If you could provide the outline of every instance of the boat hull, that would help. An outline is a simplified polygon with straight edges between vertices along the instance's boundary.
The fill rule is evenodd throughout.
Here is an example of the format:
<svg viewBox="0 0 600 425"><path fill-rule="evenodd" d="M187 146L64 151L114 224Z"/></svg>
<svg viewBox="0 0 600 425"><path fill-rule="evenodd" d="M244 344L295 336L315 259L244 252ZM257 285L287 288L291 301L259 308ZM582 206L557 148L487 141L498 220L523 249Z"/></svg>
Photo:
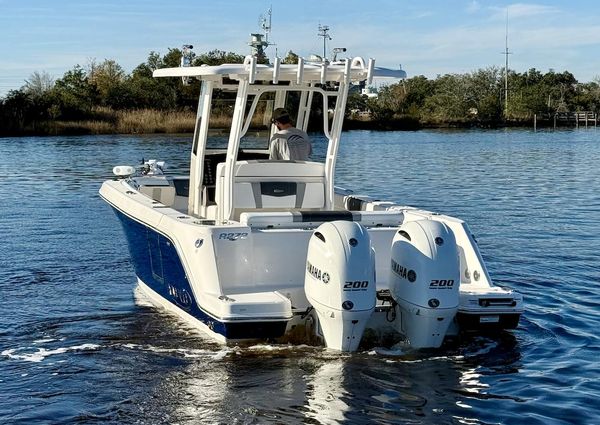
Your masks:
<svg viewBox="0 0 600 425"><path fill-rule="evenodd" d="M486 329L497 325L508 329L517 326L518 316L508 315L522 312L522 298L495 287L491 283L475 242L465 223L457 219L410 208L380 210L376 202L365 210L322 212L305 211L295 212L254 211L240 213L240 220L216 225L214 220L199 219L155 200L163 196L147 197L148 187L155 196L158 188L170 188L169 180L158 177L145 177L140 180L105 181L100 191L102 198L111 206L122 226L128 244L131 261L140 286L154 304L176 314L220 342L264 341L306 333L307 341L321 338L319 318L309 313L312 307L304 291L308 242L314 230L326 222L340 220L356 221L364 226L374 247L376 276L375 290L382 293L389 292L392 241L402 223L425 220L442 221L452 229L458 249L451 257L459 256L461 275L459 309L446 336L457 335L461 330ZM404 334L404 326L391 326L390 321L401 321L403 316L390 313L391 301L376 296L381 301L367 324L370 337L392 333Z"/></svg>
<svg viewBox="0 0 600 425"><path fill-rule="evenodd" d="M472 312L457 312L456 319L458 325L462 331L481 331L503 329L516 329L520 319L521 313L504 312L496 313L490 313L484 314Z"/></svg>
<svg viewBox="0 0 600 425"><path fill-rule="evenodd" d="M224 342L242 340L260 340L276 338L282 336L285 332L288 320L267 320L263 321L249 320L223 320L214 316L202 309L201 300L197 299L190 285L181 260L174 243L169 237L142 223L130 217L113 206L115 213L121 224L128 242L131 261L140 286L154 303L178 315L209 333L218 340Z"/></svg>

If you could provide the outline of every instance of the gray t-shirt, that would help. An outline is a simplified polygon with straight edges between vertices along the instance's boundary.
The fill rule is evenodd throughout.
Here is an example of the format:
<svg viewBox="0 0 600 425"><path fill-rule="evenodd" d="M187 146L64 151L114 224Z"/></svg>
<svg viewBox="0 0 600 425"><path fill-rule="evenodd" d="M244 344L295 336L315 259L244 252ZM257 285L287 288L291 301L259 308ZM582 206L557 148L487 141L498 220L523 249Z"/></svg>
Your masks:
<svg viewBox="0 0 600 425"><path fill-rule="evenodd" d="M294 127L291 127L280 131L274 134L271 140L269 159L280 160L308 160L309 156L312 152L311 142L307 133Z"/></svg>

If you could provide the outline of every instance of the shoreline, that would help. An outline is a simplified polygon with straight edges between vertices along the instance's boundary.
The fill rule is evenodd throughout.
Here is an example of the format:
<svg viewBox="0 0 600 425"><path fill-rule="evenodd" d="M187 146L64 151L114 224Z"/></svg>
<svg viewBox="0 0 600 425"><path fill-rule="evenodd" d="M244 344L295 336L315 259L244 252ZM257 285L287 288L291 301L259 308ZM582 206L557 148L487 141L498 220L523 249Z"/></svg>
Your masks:
<svg viewBox="0 0 600 425"><path fill-rule="evenodd" d="M193 134L194 130L195 115L178 119L176 123L171 124L166 120L153 121L151 125L141 122L131 125L125 125L121 123L93 120L69 121L44 121L31 123L22 129L5 131L0 130L0 137L33 137L58 136L109 135L141 135L164 134ZM345 119L343 130L398 131L413 131L433 129L465 130L472 129L533 128L533 121L467 122L453 122L439 123L421 122L417 120L408 118L400 118L385 122L370 120L361 120ZM229 126L220 126L210 130L215 135L221 135L228 134ZM250 127L250 131L260 133L268 131L264 126ZM553 128L552 122L544 123L538 122L538 128ZM561 125L560 128L576 128L571 125L567 126Z"/></svg>

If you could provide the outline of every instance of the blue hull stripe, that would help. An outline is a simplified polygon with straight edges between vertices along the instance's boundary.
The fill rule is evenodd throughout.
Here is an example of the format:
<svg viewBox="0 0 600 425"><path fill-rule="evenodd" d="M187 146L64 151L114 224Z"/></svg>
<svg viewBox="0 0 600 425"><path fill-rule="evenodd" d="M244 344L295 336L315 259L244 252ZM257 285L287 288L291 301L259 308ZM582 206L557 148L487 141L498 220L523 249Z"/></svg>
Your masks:
<svg viewBox="0 0 600 425"><path fill-rule="evenodd" d="M262 322L223 322L203 311L198 305L190 286L180 258L172 241L164 235L149 227L131 218L113 206L116 216L120 221L126 236L132 262L136 275L141 280L155 292L163 298L194 317L203 323L214 332L222 335L228 339L260 339L281 337L284 333L288 321Z"/></svg>

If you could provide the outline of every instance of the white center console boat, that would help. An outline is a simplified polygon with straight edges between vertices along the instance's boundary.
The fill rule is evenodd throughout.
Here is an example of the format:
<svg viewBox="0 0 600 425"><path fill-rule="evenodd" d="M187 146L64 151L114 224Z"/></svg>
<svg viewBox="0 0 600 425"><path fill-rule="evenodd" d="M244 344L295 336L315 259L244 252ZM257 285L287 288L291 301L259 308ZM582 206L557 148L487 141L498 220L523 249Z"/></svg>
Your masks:
<svg viewBox="0 0 600 425"><path fill-rule="evenodd" d="M389 202L383 202L335 187L335 168L349 86L390 72L357 58L336 62L285 64L261 65L250 55L243 64L158 69L153 76L195 78L201 81L196 127L191 147L190 174L185 176L163 174L164 164L149 160L141 170L127 166L114 167L118 178L103 183L99 194L114 210L124 229L139 285L154 303L181 316L224 343L293 337L322 343L333 350L356 351L364 336L394 335L413 348L440 347L445 337L463 331L516 328L523 309L521 296L512 290L493 286L475 241L466 224L459 219ZM329 144L324 161L269 161L267 136L264 147L249 149L242 144L255 114L268 117L274 108L288 107L299 128L307 130L313 104L326 113L318 118ZM236 93L227 145L213 150L209 135L213 99L224 92Z"/></svg>

